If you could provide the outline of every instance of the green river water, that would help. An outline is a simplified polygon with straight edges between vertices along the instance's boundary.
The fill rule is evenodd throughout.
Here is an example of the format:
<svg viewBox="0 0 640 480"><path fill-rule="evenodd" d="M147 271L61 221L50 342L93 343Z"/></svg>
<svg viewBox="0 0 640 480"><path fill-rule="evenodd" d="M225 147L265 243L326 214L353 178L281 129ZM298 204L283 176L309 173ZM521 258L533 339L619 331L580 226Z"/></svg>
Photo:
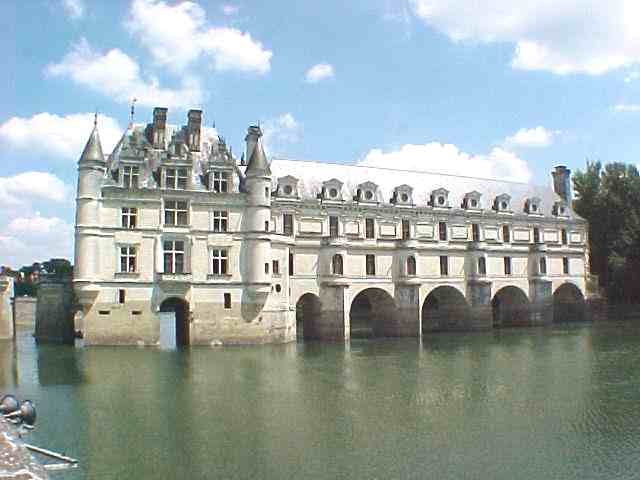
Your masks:
<svg viewBox="0 0 640 480"><path fill-rule="evenodd" d="M513 329L471 334L439 334L423 339L360 340L349 343L302 343L276 346L201 348L173 351L139 348L36 346L29 334L21 331L16 342L0 342L0 392L34 400L38 408L38 424L28 441L80 459L80 469L51 475L55 479L394 479L640 479L640 323L609 323Z"/></svg>

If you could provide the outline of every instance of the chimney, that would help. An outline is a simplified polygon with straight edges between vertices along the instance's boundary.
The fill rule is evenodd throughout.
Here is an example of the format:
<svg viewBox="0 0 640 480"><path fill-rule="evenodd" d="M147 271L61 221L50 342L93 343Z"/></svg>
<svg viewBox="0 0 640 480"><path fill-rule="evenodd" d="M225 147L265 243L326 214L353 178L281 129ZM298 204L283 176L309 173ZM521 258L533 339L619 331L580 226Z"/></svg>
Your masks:
<svg viewBox="0 0 640 480"><path fill-rule="evenodd" d="M570 204L572 199L570 178L571 172L565 165L560 165L555 167L554 171L552 171L553 182L553 186L555 193L559 196L568 204Z"/></svg>
<svg viewBox="0 0 640 480"><path fill-rule="evenodd" d="M190 151L199 151L200 149L201 128L202 118L202 110L192 110L194 109L188 111L187 136L187 142Z"/></svg>
<svg viewBox="0 0 640 480"><path fill-rule="evenodd" d="M167 113L168 109L163 107L155 107L153 111L153 117L152 138L151 140L154 148L163 148L165 140L166 127Z"/></svg>
<svg viewBox="0 0 640 480"><path fill-rule="evenodd" d="M254 149L257 144L258 140L262 135L262 132L259 126L249 126L247 134L245 138L246 144L246 153L245 157L247 160L250 159Z"/></svg>

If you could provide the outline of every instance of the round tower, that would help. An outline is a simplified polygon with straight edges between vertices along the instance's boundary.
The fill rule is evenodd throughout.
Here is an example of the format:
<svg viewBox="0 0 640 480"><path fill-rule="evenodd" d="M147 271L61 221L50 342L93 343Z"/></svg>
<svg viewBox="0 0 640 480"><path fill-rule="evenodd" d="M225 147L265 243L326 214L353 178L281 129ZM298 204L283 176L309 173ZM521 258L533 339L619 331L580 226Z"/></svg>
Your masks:
<svg viewBox="0 0 640 480"><path fill-rule="evenodd" d="M266 290L270 289L272 253L269 232L271 228L271 172L260 139L262 132L258 126L250 126L245 139L246 143L248 163L245 172L245 188L247 195L247 203L243 220L246 246L245 265L245 282L260 290Z"/></svg>
<svg viewBox="0 0 640 480"><path fill-rule="evenodd" d="M74 268L74 277L76 281L91 280L98 275L98 265L99 257L98 244L99 238L96 234L99 227L99 200L101 196L101 188L106 168L106 164L102 149L97 126L97 116L93 129L78 162L78 181L76 203L76 214Z"/></svg>

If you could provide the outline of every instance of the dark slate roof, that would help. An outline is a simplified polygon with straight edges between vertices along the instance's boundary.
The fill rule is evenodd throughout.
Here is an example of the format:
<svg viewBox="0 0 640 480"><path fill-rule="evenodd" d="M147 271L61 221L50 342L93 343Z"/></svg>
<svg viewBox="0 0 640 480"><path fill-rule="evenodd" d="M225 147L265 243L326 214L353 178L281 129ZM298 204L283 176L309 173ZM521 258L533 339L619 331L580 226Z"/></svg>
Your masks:
<svg viewBox="0 0 640 480"><path fill-rule="evenodd" d="M267 175L271 175L271 170L268 162L261 142L259 140L253 151L246 167L245 174L258 173L263 173Z"/></svg>
<svg viewBox="0 0 640 480"><path fill-rule="evenodd" d="M80 163L93 161L98 162L104 163L105 160L99 136L97 125L95 125L86 144L83 151L79 161Z"/></svg>

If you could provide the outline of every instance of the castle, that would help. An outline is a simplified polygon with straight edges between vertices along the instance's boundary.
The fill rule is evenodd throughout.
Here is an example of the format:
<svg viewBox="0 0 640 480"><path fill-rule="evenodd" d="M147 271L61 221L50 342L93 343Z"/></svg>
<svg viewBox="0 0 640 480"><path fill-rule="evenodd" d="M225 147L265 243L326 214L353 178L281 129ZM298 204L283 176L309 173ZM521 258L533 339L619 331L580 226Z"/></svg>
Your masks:
<svg viewBox="0 0 640 480"><path fill-rule="evenodd" d="M507 325L533 325L584 317L587 294L587 224L571 208L570 170L560 165L553 172L553 189L511 182L352 165L275 159L269 162L262 146L260 127L248 127L244 157L239 162L219 135L205 135L201 110L189 110L185 127L167 124L167 108L155 108L151 124L129 125L111 155L104 156L96 123L79 160L76 221L74 290L81 308L77 322L87 344L158 345L165 317L170 318L177 345L249 344L287 342L298 338L345 339L359 335L388 336L419 336L442 330L475 330Z"/></svg>

